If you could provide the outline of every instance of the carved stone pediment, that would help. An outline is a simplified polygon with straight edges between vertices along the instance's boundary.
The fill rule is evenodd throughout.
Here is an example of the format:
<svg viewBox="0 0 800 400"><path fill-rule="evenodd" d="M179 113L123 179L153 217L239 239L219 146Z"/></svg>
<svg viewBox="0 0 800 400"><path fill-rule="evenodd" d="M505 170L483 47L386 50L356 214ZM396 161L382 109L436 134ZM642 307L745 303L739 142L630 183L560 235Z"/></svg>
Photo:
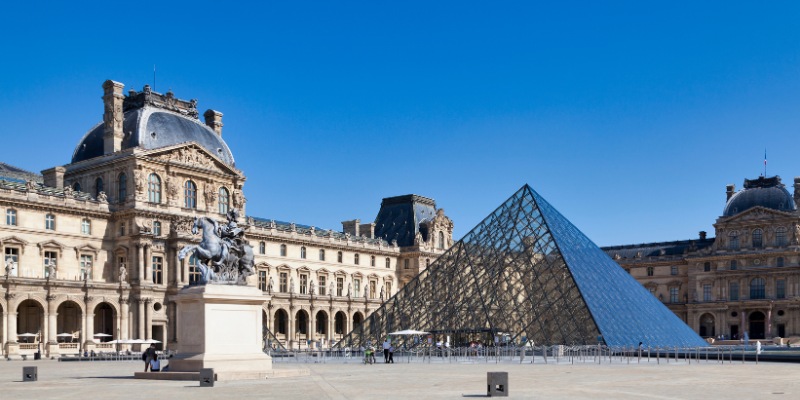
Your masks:
<svg viewBox="0 0 800 400"><path fill-rule="evenodd" d="M178 145L163 149L157 149L146 155L150 158L170 164L185 166L230 174L240 175L239 172L231 168L222 162L213 154L198 144L191 142L192 143Z"/></svg>
<svg viewBox="0 0 800 400"><path fill-rule="evenodd" d="M745 222L749 222L767 219L784 218L791 218L795 216L791 213L762 207L755 207L733 216L726 220L725 223Z"/></svg>

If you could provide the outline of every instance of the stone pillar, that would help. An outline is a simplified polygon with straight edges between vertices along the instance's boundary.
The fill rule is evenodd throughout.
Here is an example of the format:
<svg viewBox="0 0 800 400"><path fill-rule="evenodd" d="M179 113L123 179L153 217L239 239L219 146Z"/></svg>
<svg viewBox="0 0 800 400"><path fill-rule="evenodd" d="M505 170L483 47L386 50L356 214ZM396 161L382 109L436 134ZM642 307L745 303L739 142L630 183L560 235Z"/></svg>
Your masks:
<svg viewBox="0 0 800 400"><path fill-rule="evenodd" d="M57 305L53 296L47 296L48 303L47 326L47 340L46 347L47 357L54 358L60 354L57 338Z"/></svg>
<svg viewBox="0 0 800 400"><path fill-rule="evenodd" d="M287 349L296 348L295 340L297 340L295 330L296 332L295 323L295 319L296 315L290 307L288 314L287 329Z"/></svg>
<svg viewBox="0 0 800 400"><path fill-rule="evenodd" d="M145 269L145 280L150 283L153 283L152 266L152 247L148 244L145 248L145 257L144 261Z"/></svg>
<svg viewBox="0 0 800 400"><path fill-rule="evenodd" d="M138 332L137 339L145 339L145 300L141 298L137 300L138 306L138 321L137 328Z"/></svg>
<svg viewBox="0 0 800 400"><path fill-rule="evenodd" d="M152 316L151 307L152 299L147 298L144 305L145 315L145 339L152 339Z"/></svg>
<svg viewBox="0 0 800 400"><path fill-rule="evenodd" d="M137 267L138 272L139 284L144 283L145 276L145 269L144 265L145 265L144 244L137 244Z"/></svg>
<svg viewBox="0 0 800 400"><path fill-rule="evenodd" d="M6 355L5 348L4 344L8 341L8 333L7 326L8 326L6 322L8 317L8 312L4 311L2 314L2 320L0 320L0 333L2 336L0 339L0 346L2 346L2 349L0 349L0 353L4 356Z"/></svg>
<svg viewBox="0 0 800 400"><path fill-rule="evenodd" d="M184 284L184 273L183 260L179 260L178 252L176 249L174 261L175 269L174 267L176 277L175 280L178 287L182 287Z"/></svg>
<svg viewBox="0 0 800 400"><path fill-rule="evenodd" d="M120 298L120 304L121 310L119 316L119 321L118 325L119 329L119 335L118 339L124 340L129 338L129 311L128 298Z"/></svg>
<svg viewBox="0 0 800 400"><path fill-rule="evenodd" d="M183 277L182 284L183 285L188 285L190 281L190 277L189 264L187 260L188 259L185 259L180 261L181 268Z"/></svg>
<svg viewBox="0 0 800 400"><path fill-rule="evenodd" d="M309 311L309 326L307 331L308 333L308 337L312 342L316 340L316 312L315 310L312 306Z"/></svg>

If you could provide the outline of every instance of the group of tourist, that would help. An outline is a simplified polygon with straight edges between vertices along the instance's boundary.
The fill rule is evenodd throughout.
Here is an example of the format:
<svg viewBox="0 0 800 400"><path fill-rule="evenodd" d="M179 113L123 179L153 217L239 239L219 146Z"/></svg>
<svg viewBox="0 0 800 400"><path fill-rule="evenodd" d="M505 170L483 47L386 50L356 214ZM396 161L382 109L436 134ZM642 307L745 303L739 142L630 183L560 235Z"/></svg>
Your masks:
<svg viewBox="0 0 800 400"><path fill-rule="evenodd" d="M395 348L392 342L387 338L383 342L382 346L384 357L384 363L394 363L393 355ZM365 358L364 360L365 364L372 364L376 362L375 357L375 349L372 345L368 345L364 350Z"/></svg>

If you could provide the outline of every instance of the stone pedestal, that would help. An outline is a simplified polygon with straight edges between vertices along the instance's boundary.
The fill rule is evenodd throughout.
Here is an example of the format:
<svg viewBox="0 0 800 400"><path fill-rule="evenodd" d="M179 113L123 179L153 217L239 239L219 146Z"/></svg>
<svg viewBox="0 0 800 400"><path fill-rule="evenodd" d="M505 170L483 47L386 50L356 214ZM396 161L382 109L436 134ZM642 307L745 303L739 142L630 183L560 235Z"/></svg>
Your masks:
<svg viewBox="0 0 800 400"><path fill-rule="evenodd" d="M56 342L48 342L46 346L46 351L47 357L52 358L56 358L60 356L60 351L59 344Z"/></svg>
<svg viewBox="0 0 800 400"><path fill-rule="evenodd" d="M177 355L169 360L169 372L198 372L202 369L213 368L218 380L255 379L263 379L271 375L272 365L271 357L262 351L262 305L268 298L258 289L252 286L212 285L186 287L175 297L178 335Z"/></svg>

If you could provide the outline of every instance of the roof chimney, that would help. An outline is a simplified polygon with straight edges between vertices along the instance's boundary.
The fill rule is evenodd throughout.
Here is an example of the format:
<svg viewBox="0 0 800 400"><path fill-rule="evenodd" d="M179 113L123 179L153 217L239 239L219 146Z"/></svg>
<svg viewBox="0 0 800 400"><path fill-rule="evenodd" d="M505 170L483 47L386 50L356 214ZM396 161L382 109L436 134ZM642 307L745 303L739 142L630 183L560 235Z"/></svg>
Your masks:
<svg viewBox="0 0 800 400"><path fill-rule="evenodd" d="M794 180L794 199L795 203L800 210L800 177L795 177Z"/></svg>
<svg viewBox="0 0 800 400"><path fill-rule="evenodd" d="M222 135L222 126L223 128L222 118L223 114L217 111L209 109L204 113L205 121L206 125L208 126L221 137Z"/></svg>
<svg viewBox="0 0 800 400"><path fill-rule="evenodd" d="M726 189L727 199L725 200L730 200L730 198L734 195L735 191L735 185L733 184L728 184L727 186L726 184Z"/></svg>
<svg viewBox="0 0 800 400"><path fill-rule="evenodd" d="M707 234L707 232L705 231L700 231L699 234L700 240L706 240Z"/></svg>
<svg viewBox="0 0 800 400"><path fill-rule="evenodd" d="M104 94L103 98L104 108L104 114L103 118L104 124L103 144L104 148L104 154L110 154L121 150L123 135L123 105L124 97L123 92L124 84L107 79L103 84Z"/></svg>

